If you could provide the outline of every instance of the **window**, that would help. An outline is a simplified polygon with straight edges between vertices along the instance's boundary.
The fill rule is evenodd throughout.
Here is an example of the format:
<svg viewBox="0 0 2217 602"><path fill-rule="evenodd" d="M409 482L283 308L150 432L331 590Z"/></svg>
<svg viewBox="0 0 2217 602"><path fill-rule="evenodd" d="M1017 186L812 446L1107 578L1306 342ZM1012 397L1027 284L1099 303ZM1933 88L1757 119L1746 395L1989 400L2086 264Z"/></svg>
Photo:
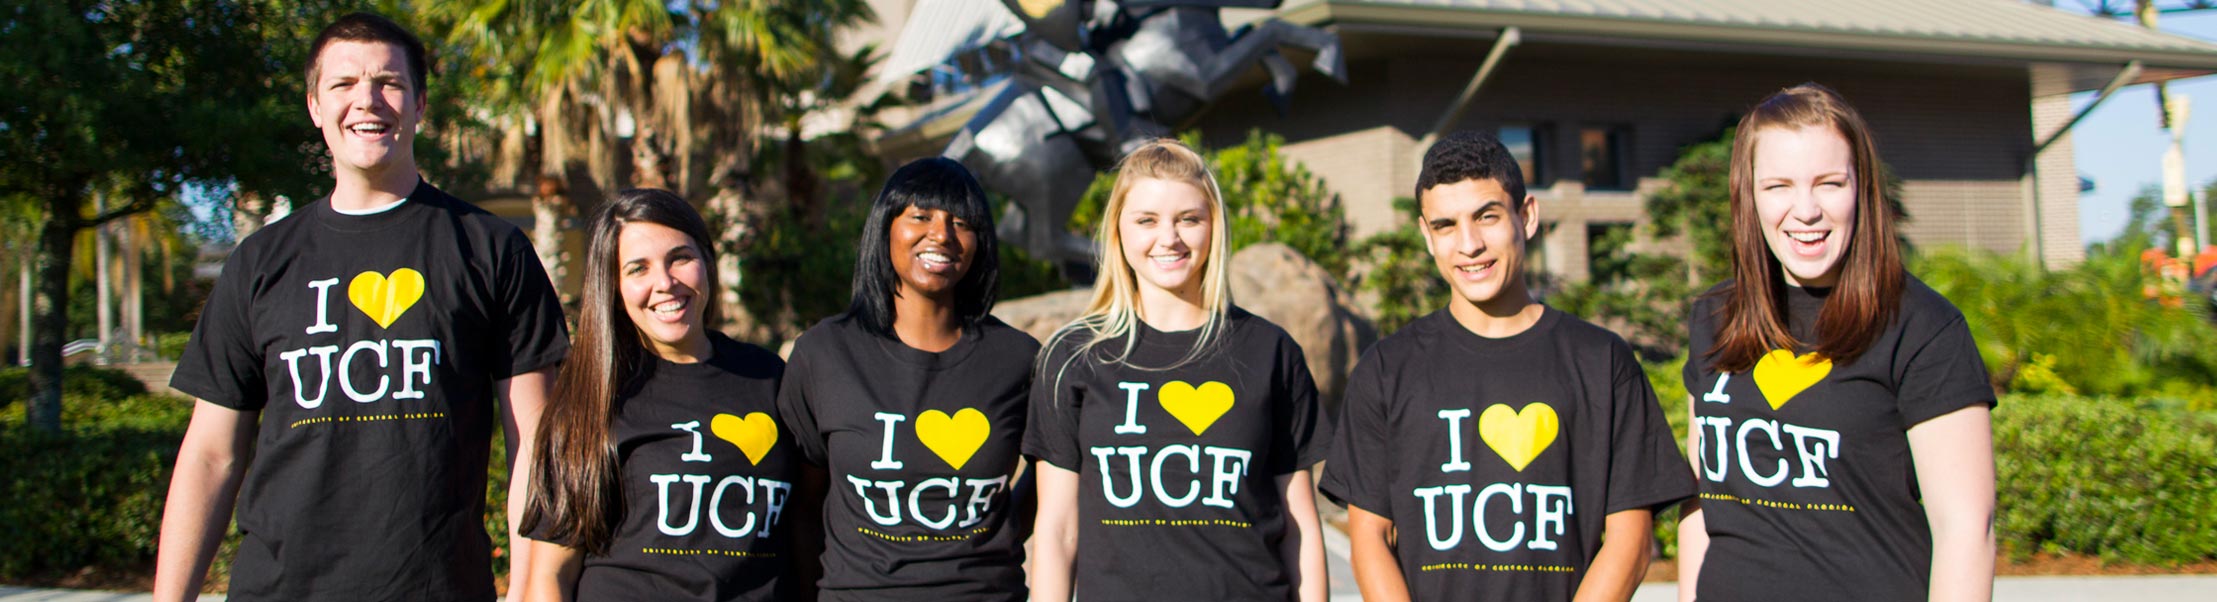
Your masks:
<svg viewBox="0 0 2217 602"><path fill-rule="evenodd" d="M1498 128L1498 137L1519 165L1522 177L1528 189L1541 187L1542 176L1541 145L1543 130L1527 124L1509 124Z"/></svg>
<svg viewBox="0 0 2217 602"><path fill-rule="evenodd" d="M1629 141L1629 128L1621 126L1588 126L1580 129L1579 138L1582 181L1588 189L1607 190L1626 190L1631 188L1631 180L1627 172L1627 160Z"/></svg>

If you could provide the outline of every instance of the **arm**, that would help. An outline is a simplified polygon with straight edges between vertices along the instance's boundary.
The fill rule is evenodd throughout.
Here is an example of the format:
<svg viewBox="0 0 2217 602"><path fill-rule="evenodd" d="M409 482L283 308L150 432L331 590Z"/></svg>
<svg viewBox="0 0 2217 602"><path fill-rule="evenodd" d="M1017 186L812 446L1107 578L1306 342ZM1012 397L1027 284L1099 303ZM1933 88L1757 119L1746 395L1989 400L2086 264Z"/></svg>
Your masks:
<svg viewBox="0 0 2217 602"><path fill-rule="evenodd" d="M527 547L532 549L529 562L513 572L510 599L525 602L568 602L575 599L575 589L582 567L583 554L576 549L548 542L524 539L512 541L512 547ZM517 590L520 585L526 589Z"/></svg>
<svg viewBox="0 0 2217 602"><path fill-rule="evenodd" d="M198 400L179 452L165 504L157 557L153 598L166 602L197 599L210 563L225 535L245 469L253 455L253 437L258 425L259 412L242 411Z"/></svg>
<svg viewBox="0 0 2217 602"><path fill-rule="evenodd" d="M507 435L507 452L510 463L510 476L506 498L506 511L510 559L509 598L522 600L532 593L528 588L531 583L519 567L533 567L531 554L553 544L532 545L521 533L521 522L529 498L538 425L553 381L556 368L551 366L496 382L495 387L507 411L503 417L503 427Z"/></svg>
<svg viewBox="0 0 2217 602"><path fill-rule="evenodd" d="M1351 504L1348 508L1348 532L1351 542L1352 567L1363 599L1370 602L1405 602L1411 598L1396 555L1393 541L1394 521Z"/></svg>
<svg viewBox="0 0 2217 602"><path fill-rule="evenodd" d="M1995 477L1989 407L1975 405L1915 425L1907 432L1924 508L1932 532L1933 548L1929 596L1931 600L1990 600L1997 543L1992 524L1995 502Z"/></svg>
<svg viewBox="0 0 2217 602"><path fill-rule="evenodd" d="M1629 601L1644 577L1649 562L1652 545L1653 514L1651 510L1635 509L1612 513L1605 516L1604 539L1601 547L1573 596L1576 602Z"/></svg>
<svg viewBox="0 0 2217 602"><path fill-rule="evenodd" d="M1708 539L1699 496L1682 503L1680 524L1678 532L1678 599L1682 602L1693 602L1697 581L1705 555ZM1701 449L1700 436L1702 431L1695 408L1695 402L1689 394L1688 407L1689 423L1686 445L1689 460L1698 482L1700 478Z"/></svg>
<svg viewBox="0 0 2217 602"><path fill-rule="evenodd" d="M1072 567L1077 539L1078 518L1077 514L1079 482L1079 474L1043 461L1036 462L1035 478L1038 484L1038 507L1035 525L1031 581L1031 599L1037 601L1065 602L1072 599Z"/></svg>
<svg viewBox="0 0 2217 602"><path fill-rule="evenodd" d="M1284 506L1290 518L1287 536L1282 540L1280 556L1302 602L1324 602L1329 596L1325 554L1321 533L1321 523L1316 506L1314 486L1310 471L1304 469L1278 477L1278 485L1283 497Z"/></svg>

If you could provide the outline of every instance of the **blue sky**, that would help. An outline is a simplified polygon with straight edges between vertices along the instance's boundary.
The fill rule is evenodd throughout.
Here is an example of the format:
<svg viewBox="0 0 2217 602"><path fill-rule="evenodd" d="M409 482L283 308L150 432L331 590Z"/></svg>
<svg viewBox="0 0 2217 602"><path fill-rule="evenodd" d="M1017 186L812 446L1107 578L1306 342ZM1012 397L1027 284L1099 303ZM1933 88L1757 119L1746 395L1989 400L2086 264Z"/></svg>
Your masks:
<svg viewBox="0 0 2217 602"><path fill-rule="evenodd" d="M2161 159L2168 145L2168 134L2162 128L2152 85L2129 86L2114 94L2073 130L2074 155L2080 175L2094 181L2095 189L2080 195L2081 238L2088 243L2115 237L2123 227L2131 198L2144 187L2161 185ZM2186 94L2191 104L2184 145L2188 185L2197 192L2217 177L2217 75L2175 81L2168 86L2171 95ZM2158 23L2163 31L2217 43L2217 11L2162 15ZM2093 100L2095 92L2074 95L2074 108L2082 108ZM2072 3L2058 1L2058 7L2072 7Z"/></svg>

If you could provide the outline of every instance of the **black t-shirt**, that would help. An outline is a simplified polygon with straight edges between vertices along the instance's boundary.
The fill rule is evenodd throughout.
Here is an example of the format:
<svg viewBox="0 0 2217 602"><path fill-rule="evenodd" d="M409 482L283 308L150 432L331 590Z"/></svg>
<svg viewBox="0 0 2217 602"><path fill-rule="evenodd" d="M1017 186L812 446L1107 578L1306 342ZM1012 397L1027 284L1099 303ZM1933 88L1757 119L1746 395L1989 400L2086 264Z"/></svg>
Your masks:
<svg viewBox="0 0 2217 602"><path fill-rule="evenodd" d="M1854 363L1839 366L1820 356L1773 350L1747 374L1716 374L1705 359L1715 340L1723 300L1710 293L1697 301L1690 319L1691 356L1683 372L1699 429L1700 492L1709 542L1696 592L1706 600L1830 599L1881 600L1924 599L1929 583L1931 536L1921 502L1907 437L1909 427L1969 406L1996 402L1986 371L1961 312L1921 281L1907 275L1898 316ZM1828 291L1786 287L1788 331L1801 341L1814 340L1814 323Z"/></svg>
<svg viewBox="0 0 2217 602"><path fill-rule="evenodd" d="M784 363L774 353L711 332L713 355L705 361L682 365L655 358L647 364L634 391L617 400L610 434L617 451L622 498L607 554L586 556L576 585L576 600L704 601L775 600L778 579L788 565L789 529L783 520L798 460L790 434L778 418L774 400ZM549 522L528 535L542 540Z"/></svg>
<svg viewBox="0 0 2217 602"><path fill-rule="evenodd" d="M1113 361L1125 352L1125 340L1106 341L1074 358L1086 335L1081 333L1056 341L1035 377L1024 453L1080 474L1074 593L1079 600L1291 600L1294 592L1278 548L1290 525L1276 478L1321 462L1329 431L1320 422L1316 389L1300 348L1281 328L1235 307L1221 323L1222 338L1196 360L1174 367L1191 351L1200 331L1164 332L1136 323L1136 344L1123 363Z"/></svg>
<svg viewBox="0 0 2217 602"><path fill-rule="evenodd" d="M1322 491L1335 500L1393 520L1400 534L1397 555L1405 581L1415 599L1570 600L1599 549L1607 514L1629 510L1650 510L1691 497L1696 489L1644 372L1626 343L1615 334L1548 307L1537 324L1505 339L1479 337L1442 310L1415 321L1365 352L1351 376L1334 444L1321 481Z"/></svg>
<svg viewBox="0 0 2217 602"><path fill-rule="evenodd" d="M377 214L345 216L321 199L246 238L228 259L172 379L173 388L215 404L261 414L255 451L239 495L236 520L242 536L230 581L232 600L491 600L494 595L484 512L490 438L499 415L494 381L555 364L568 349L561 308L531 245L517 227L420 182L406 202Z"/></svg>
<svg viewBox="0 0 2217 602"><path fill-rule="evenodd" d="M871 333L856 318L843 314L818 323L796 340L778 404L807 460L827 469L829 489L824 510L826 535L820 596L828 600L1019 600L1025 597L1022 544L1029 527L1013 517L1011 479L1019 463L1032 361L1039 348L1035 339L989 316L966 328L956 345L938 354L917 350L891 337Z"/></svg>

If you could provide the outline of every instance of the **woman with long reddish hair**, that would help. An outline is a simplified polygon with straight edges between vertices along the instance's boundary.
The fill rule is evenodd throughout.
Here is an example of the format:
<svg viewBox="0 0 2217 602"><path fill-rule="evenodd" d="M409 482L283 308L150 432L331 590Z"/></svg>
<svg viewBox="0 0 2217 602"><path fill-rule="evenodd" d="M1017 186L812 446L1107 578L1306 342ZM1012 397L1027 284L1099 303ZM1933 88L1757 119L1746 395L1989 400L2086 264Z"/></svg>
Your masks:
<svg viewBox="0 0 2217 602"><path fill-rule="evenodd" d="M1995 546L1991 522L1995 498L1990 419L1995 396L1961 311L1904 269L1893 210L1884 198L1885 176L1867 123L1836 92L1812 82L1783 90L1759 102L1741 121L1735 133L1730 171L1734 277L1698 298L1690 317L1690 353L1683 377L1693 400L1688 445L1701 495L1687 504L1680 530L1680 599L1984 600L1990 598Z"/></svg>

